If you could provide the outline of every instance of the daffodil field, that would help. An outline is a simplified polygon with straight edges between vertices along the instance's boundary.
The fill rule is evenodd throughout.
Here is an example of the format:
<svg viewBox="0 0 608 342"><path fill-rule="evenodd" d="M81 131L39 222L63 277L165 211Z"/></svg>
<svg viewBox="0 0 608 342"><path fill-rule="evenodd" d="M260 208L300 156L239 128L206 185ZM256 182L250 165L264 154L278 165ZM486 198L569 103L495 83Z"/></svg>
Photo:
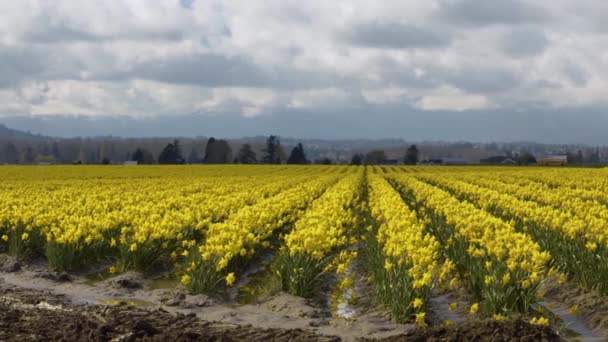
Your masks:
<svg viewBox="0 0 608 342"><path fill-rule="evenodd" d="M608 296L608 171L601 169L561 168L375 166L210 165L206 166L72 166L0 167L0 252L27 258L43 258L54 270L73 271L102 266L114 274L134 269L146 273L167 270L192 292L220 295L246 280L245 272L263 256L272 259L266 267L284 292L308 298L325 292L358 293L355 284L361 279L376 303L384 305L397 321L414 321L425 327L425 317L433 297L454 290L466 292L469 313L499 319L512 315L530 314L531 307L543 297L542 284L547 281L567 282ZM548 324L543 317L531 315L533 324Z"/></svg>

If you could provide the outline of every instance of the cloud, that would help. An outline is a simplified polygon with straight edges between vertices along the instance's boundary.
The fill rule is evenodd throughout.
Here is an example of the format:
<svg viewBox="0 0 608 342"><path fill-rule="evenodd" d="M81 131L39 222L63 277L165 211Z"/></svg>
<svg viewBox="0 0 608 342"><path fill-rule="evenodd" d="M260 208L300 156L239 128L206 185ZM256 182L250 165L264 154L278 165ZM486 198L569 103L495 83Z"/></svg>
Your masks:
<svg viewBox="0 0 608 342"><path fill-rule="evenodd" d="M447 87L436 90L434 93L422 97L416 104L419 109L433 111L454 111L458 112L468 110L476 110L485 109L490 107L490 102L484 95L468 94L454 88Z"/></svg>
<svg viewBox="0 0 608 342"><path fill-rule="evenodd" d="M234 132L250 132L236 127L254 122L288 130L286 119L301 124L303 136L318 134L311 122L318 119L317 128L340 126L335 120L352 121L353 132L376 134L392 132L389 128L403 116L425 123L424 113L451 113L456 117L482 118L489 126L509 120L500 117L523 112L534 118L559 113L560 117L585 115L590 123L608 106L604 93L608 83L608 69L602 51L608 47L608 40L600 19L608 7L591 0L450 0L386 2L351 0L292 2L279 1L167 0L148 1L134 0L86 2L73 0L33 1L0 1L0 102L0 116L64 116L156 118L196 115L205 118L227 117ZM421 123L417 128L423 132L430 129ZM432 130L441 138L445 131ZM464 133L467 128L452 124ZM491 111L497 115L479 116ZM308 119L295 119L304 114Z"/></svg>
<svg viewBox="0 0 608 342"><path fill-rule="evenodd" d="M513 28L503 35L501 45L502 51L508 55L515 58L536 56L542 54L547 46L549 45L549 41L542 30L535 28Z"/></svg>
<svg viewBox="0 0 608 342"><path fill-rule="evenodd" d="M440 16L455 23L467 25L521 24L542 22L548 20L550 16L542 7L538 7L535 1L512 0L508 1L498 0L444 0L441 5Z"/></svg>
<svg viewBox="0 0 608 342"><path fill-rule="evenodd" d="M343 33L347 40L356 45L364 47L397 49L410 48L432 48L448 46L451 40L447 33L442 33L426 28L406 23L376 20L376 21L355 24L348 32Z"/></svg>
<svg viewBox="0 0 608 342"><path fill-rule="evenodd" d="M463 64L451 70L446 70L443 75L448 83L457 88L468 92L477 93L494 93L509 90L519 85L522 77L517 71L505 66L491 65L485 65Z"/></svg>

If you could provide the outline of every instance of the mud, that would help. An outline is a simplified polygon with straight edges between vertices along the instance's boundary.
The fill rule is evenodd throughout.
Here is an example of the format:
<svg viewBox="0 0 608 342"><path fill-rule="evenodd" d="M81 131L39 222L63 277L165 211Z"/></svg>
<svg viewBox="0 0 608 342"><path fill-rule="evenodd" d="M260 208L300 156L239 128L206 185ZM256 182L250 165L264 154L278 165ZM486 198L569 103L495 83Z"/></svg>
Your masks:
<svg viewBox="0 0 608 342"><path fill-rule="evenodd" d="M385 342L410 341L444 341L448 342L473 341L490 341L495 342L506 341L561 341L560 337L548 327L539 327L528 323L522 320L499 322L492 320L485 320L481 321L468 321L451 328L439 326L430 328L425 330L420 329L411 331L405 334L384 339Z"/></svg>
<svg viewBox="0 0 608 342"><path fill-rule="evenodd" d="M567 283L560 285L556 279L548 279L542 288L546 291L545 296L548 300L565 306L569 312L575 307L576 311L575 315L582 318L585 324L593 333L593 337L598 336L608 336L608 302L605 297L595 291L581 288L573 284Z"/></svg>
<svg viewBox="0 0 608 342"><path fill-rule="evenodd" d="M355 316L347 319L332 316L328 310L302 298L280 293L250 304L239 304L221 301L202 295L192 295L182 286L172 281L165 282L173 288L158 286L158 281L131 272L111 277L104 276L93 282L86 274L66 274L49 272L44 263L21 263L18 269L8 267L11 271L0 271L0 341L129 341L140 340L163 341L171 340L176 341L202 340L209 341L244 341L257 340L280 341L358 341L366 338L390 341L441 338L447 340L465 340L487 334L493 341L512 333L514 337L552 340L548 332L527 325L515 332L497 322L495 326L487 324L480 328L476 323L465 322L453 329L434 328L421 331L412 324L397 324L392 322L384 309L375 307L364 287L356 287ZM3 269L17 260L5 257L0 264ZM520 331L529 335L519 335Z"/></svg>
<svg viewBox="0 0 608 342"><path fill-rule="evenodd" d="M295 341L339 341L339 337L325 336L298 329L261 329L250 326L234 325L203 321L196 317L194 313L186 315L182 314L174 315L160 308L151 311L129 306L107 306L73 305L66 304L64 296L58 296L34 290L26 290L0 284L0 341L133 341L137 340L148 341L242 341L246 340Z"/></svg>

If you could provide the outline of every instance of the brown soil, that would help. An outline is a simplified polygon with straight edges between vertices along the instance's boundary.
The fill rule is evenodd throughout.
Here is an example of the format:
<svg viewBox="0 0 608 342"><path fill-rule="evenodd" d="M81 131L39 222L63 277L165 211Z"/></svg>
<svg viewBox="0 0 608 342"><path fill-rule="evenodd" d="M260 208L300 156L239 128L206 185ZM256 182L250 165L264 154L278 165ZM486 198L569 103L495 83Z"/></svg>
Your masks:
<svg viewBox="0 0 608 342"><path fill-rule="evenodd" d="M88 285L82 274L56 274L48 271L45 264L25 263L16 265L16 259L0 255L0 341L133 341L137 340L170 341L355 341L376 339L382 341L416 341L431 340L454 341L514 341L558 340L557 336L548 329L539 328L522 321L498 323L474 321L458 323L455 328L434 327L424 330L416 329L414 324L398 324L391 322L379 311L362 304L366 302L365 295L357 306L357 315L351 320L329 316L322 309L303 299L280 293L259 303L240 305L220 302L201 295L191 295L181 286L165 289L150 288L150 280L137 273L127 273ZM125 303L132 303L138 306L130 306Z"/></svg>
<svg viewBox="0 0 608 342"><path fill-rule="evenodd" d="M499 322L492 320L486 320L482 321L467 321L452 328L440 327L434 327L424 330L419 329L408 332L403 335L390 337L382 340L386 342L409 341L452 341L456 342L467 341L490 341L494 342L501 341L561 341L560 337L548 327L538 327L522 320Z"/></svg>
<svg viewBox="0 0 608 342"><path fill-rule="evenodd" d="M127 306L117 306L67 305L62 296L56 296L42 292L2 286L0 290L0 341L133 341L137 340L148 341L240 341L249 340L264 341L340 341L338 337L325 336L298 329L262 329L249 326L240 326L202 321L195 314L185 315L181 314L173 315L162 309L148 310Z"/></svg>

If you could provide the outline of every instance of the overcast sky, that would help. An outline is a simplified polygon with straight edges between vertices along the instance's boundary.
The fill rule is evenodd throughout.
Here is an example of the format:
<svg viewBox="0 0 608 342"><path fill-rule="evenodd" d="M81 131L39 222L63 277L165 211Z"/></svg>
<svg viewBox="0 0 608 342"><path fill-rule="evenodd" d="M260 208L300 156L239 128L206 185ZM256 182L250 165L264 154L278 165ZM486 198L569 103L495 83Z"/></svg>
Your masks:
<svg viewBox="0 0 608 342"><path fill-rule="evenodd" d="M407 1L169 0L132 0L110 1L76 0L7 0L0 3L0 122L49 134L199 135L233 136L274 133L303 137L340 137L478 140L531 140L551 142L608 143L608 1L596 0L426 0Z"/></svg>

